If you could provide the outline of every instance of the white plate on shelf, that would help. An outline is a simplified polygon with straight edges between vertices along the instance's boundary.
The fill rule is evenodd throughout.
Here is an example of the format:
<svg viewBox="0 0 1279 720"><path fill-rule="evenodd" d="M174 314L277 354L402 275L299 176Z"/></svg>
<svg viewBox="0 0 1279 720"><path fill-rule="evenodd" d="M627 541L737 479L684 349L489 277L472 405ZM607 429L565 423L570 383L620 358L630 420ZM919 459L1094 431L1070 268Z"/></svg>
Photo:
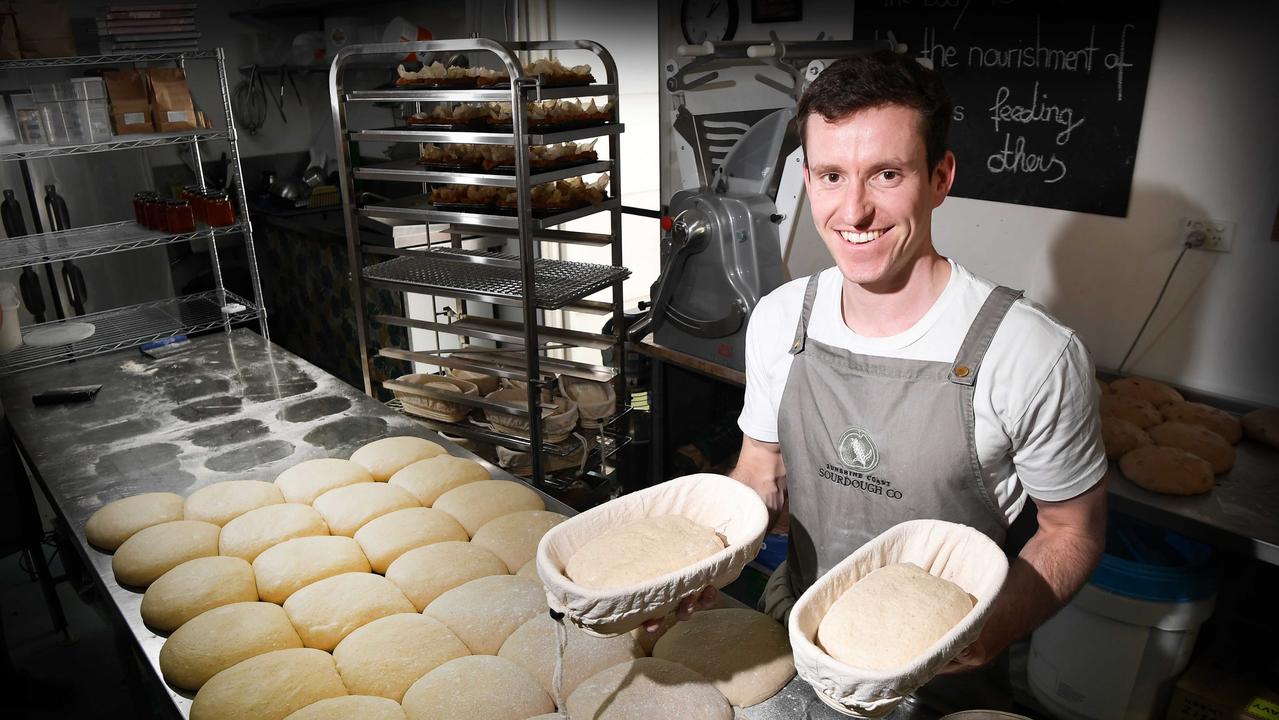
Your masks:
<svg viewBox="0 0 1279 720"><path fill-rule="evenodd" d="M44 347L64 345L82 341L92 336L96 330L94 324L79 322L68 322L46 327L39 327L27 333L23 338L25 344Z"/></svg>

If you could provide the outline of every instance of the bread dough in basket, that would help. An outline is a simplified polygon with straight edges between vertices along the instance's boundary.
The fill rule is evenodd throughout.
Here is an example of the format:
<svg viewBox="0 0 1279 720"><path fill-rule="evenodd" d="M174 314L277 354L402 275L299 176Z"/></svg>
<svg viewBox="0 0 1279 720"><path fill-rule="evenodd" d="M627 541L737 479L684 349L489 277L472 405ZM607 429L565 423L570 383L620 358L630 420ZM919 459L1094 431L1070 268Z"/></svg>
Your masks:
<svg viewBox="0 0 1279 720"><path fill-rule="evenodd" d="M629 586L681 569L713 555L726 546L713 529L700 525L681 515L661 515L648 517L611 529L583 546L568 561L565 574L574 582L587 588L604 589Z"/></svg>

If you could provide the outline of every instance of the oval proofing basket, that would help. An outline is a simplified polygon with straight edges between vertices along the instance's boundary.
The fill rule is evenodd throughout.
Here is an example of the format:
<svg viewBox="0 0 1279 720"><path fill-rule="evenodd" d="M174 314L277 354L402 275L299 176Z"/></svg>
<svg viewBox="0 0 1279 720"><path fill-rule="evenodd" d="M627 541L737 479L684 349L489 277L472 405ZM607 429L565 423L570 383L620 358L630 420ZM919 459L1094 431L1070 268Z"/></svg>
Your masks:
<svg viewBox="0 0 1279 720"><path fill-rule="evenodd" d="M699 473L679 478L618 498L571 518L551 529L541 540L537 554L537 570L547 590L547 599L551 610L564 613L570 621L591 635L608 636L630 631L648 620L674 612L681 600L711 584L720 589L737 578L744 566L759 553L768 522L767 508L753 489L722 475ZM603 590L585 588L571 581L564 573L568 561L583 545L613 528L648 516L681 515L722 535L727 547L710 557L676 572L668 573L641 584Z"/></svg>
<svg viewBox="0 0 1279 720"><path fill-rule="evenodd" d="M818 697L830 707L853 717L880 717L892 711L902 699L932 678L943 666L977 638L1008 572L1008 562L1000 546L981 532L964 525L935 520L915 520L896 525L862 546L816 581L797 601L790 615L788 627L797 673L813 687ZM847 665L826 654L815 642L818 628L830 607L856 582L878 568L902 562L913 563L928 572L956 584L976 599L974 607L957 625L917 657L898 668L888 671L875 671Z"/></svg>

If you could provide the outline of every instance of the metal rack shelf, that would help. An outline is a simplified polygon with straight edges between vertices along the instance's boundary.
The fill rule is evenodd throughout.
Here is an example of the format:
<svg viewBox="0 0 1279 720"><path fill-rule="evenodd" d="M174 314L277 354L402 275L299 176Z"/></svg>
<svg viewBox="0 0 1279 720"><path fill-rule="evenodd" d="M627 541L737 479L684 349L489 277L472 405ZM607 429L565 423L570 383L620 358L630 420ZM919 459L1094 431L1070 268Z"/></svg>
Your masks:
<svg viewBox="0 0 1279 720"><path fill-rule="evenodd" d="M424 169L416 160L408 159L355 168L352 173L358 179L396 181L422 183L453 183L512 188L517 187L518 179L512 174L456 171L436 171ZM536 185L594 173L609 172L613 163L603 160L530 175L529 182Z"/></svg>
<svg viewBox="0 0 1279 720"><path fill-rule="evenodd" d="M529 439L494 431L487 427L468 423L449 423L418 415L405 408L401 400L393 399L384 403L389 407L424 424L433 429L444 434L499 445L513 449L527 452L532 450L532 444ZM559 443L541 442L543 452L556 456L563 457L571 455L580 449L581 443L575 438Z"/></svg>
<svg viewBox="0 0 1279 720"><path fill-rule="evenodd" d="M524 327L520 322L468 315L449 323L442 323L377 314L372 320L383 324L444 332L466 337L508 342L522 345L525 340ZM600 350L612 347L616 340L608 335L541 326L537 327L538 340Z"/></svg>
<svg viewBox="0 0 1279 720"><path fill-rule="evenodd" d="M450 249L436 249L396 258L366 267L363 273L365 281L391 289L461 298L514 306L524 306L523 277L519 256ZM627 268L567 261L538 259L533 261L535 278L534 305L542 309L557 309L620 282L631 275Z"/></svg>
<svg viewBox="0 0 1279 720"><path fill-rule="evenodd" d="M0 270L15 268L37 263L73 259L205 238L218 237L244 231L241 223L223 227L202 226L195 232L172 235L152 230L131 220L94 226L11 238L0 244Z"/></svg>
<svg viewBox="0 0 1279 720"><path fill-rule="evenodd" d="M422 363L463 370L469 370L523 382L526 378L527 355L521 351L492 350L488 349L450 350L450 355L385 347L378 350L378 356L410 362ZM610 382L620 374L616 368L546 357L538 355L537 376L546 379L560 374L598 382Z"/></svg>
<svg viewBox="0 0 1279 720"><path fill-rule="evenodd" d="M126 64L142 62L205 59L217 59L217 52L213 50L174 53L170 52L144 52L89 56L79 56L32 59L20 59L0 61L0 71L5 71L36 68L86 66L109 64Z"/></svg>
<svg viewBox="0 0 1279 720"><path fill-rule="evenodd" d="M369 205L358 209L360 217L377 218L390 218L416 221L421 223L436 222L473 225L485 225L489 227L516 230L520 229L520 218L513 215L503 215L448 211L433 209L426 195L417 195L385 203ZM586 206L547 217L530 219L528 227L533 230L546 230L593 214L620 209L620 200L614 196L598 204Z"/></svg>
<svg viewBox="0 0 1279 720"><path fill-rule="evenodd" d="M211 290L202 293L128 306L31 326L26 331L72 323L92 323L96 332L90 337L77 343L48 347L24 346L0 356L0 374L8 374L74 359L106 353L181 334L190 334L258 320L260 313L253 303L225 290L226 303L242 305L244 309L224 314L218 290Z"/></svg>
<svg viewBox="0 0 1279 720"><path fill-rule="evenodd" d="M101 152L172 145L213 140L224 140L230 137L228 132L220 130L199 130L180 133L155 133L120 136L116 139L106 142L59 146L47 145L13 145L0 148L0 161L10 161L96 153Z"/></svg>
<svg viewBox="0 0 1279 720"><path fill-rule="evenodd" d="M425 88L415 89L409 85L392 90L358 90L345 93L344 98L345 102L405 102L428 101L477 102L510 102L513 91L508 87L489 89L443 89ZM543 86L534 82L522 88L528 101L589 97L617 96L616 84L600 84L561 86Z"/></svg>
<svg viewBox="0 0 1279 720"><path fill-rule="evenodd" d="M550 230L541 230L533 233L534 239L538 241L595 246L607 246L612 244L613 240L611 235L600 233L591 233L576 231ZM460 237L482 236L493 237L518 237L518 232L514 229L493 228L489 226L461 224L453 223L444 228L441 232Z"/></svg>
<svg viewBox="0 0 1279 720"><path fill-rule="evenodd" d="M350 140L389 143L459 143L508 145L519 144L511 132L481 131L452 131L405 128L389 128L347 131ZM607 123L564 130L525 134L525 143L529 145L547 145L605 136L615 136L625 131L624 123Z"/></svg>

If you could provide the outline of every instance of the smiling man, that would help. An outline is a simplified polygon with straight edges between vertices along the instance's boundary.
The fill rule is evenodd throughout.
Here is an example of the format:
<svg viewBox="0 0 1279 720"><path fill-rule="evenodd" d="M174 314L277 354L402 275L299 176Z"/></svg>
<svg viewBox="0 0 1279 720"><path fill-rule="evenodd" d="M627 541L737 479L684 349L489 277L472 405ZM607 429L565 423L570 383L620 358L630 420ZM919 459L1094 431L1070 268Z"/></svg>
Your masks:
<svg viewBox="0 0 1279 720"><path fill-rule="evenodd" d="M815 225L836 266L782 286L761 301L751 316L747 344L745 405L738 422L745 435L734 477L759 492L775 517L789 511L790 553L765 590L765 610L779 618L815 580L874 536L907 519L933 518L970 525L1004 545L1009 527L1024 509L1038 511L1038 528L1013 561L1006 584L977 643L963 651L945 671L984 670L929 683L946 711L1010 701L998 659L1008 645L1050 617L1083 585L1100 556L1104 539L1104 460L1091 358L1075 334L1018 293L976 276L935 250L931 219L954 183L957 161L946 145L951 106L938 75L905 56L884 52L835 62L812 83L799 104L798 115L806 156L805 183Z"/></svg>

